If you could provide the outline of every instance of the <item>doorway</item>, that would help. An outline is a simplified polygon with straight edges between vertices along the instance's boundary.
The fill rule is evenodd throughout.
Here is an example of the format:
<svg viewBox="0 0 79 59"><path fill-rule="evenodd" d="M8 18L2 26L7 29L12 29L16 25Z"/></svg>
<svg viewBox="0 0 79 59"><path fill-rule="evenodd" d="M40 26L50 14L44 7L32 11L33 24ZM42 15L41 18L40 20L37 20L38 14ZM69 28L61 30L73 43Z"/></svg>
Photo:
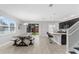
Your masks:
<svg viewBox="0 0 79 59"><path fill-rule="evenodd" d="M32 35L39 35L39 24L28 24L27 28L27 32L30 33L32 33Z"/></svg>

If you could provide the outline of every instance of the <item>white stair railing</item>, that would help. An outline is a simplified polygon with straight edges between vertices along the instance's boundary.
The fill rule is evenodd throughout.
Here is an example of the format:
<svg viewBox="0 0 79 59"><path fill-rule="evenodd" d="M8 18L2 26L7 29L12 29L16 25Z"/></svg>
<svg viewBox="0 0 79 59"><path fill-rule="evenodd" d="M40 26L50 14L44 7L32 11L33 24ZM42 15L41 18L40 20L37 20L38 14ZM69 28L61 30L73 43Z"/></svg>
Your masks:
<svg viewBox="0 0 79 59"><path fill-rule="evenodd" d="M78 41L79 43L79 21L77 22L67 30L67 34L68 44L68 48L71 49L75 46L75 43L76 45Z"/></svg>
<svg viewBox="0 0 79 59"><path fill-rule="evenodd" d="M68 34L71 35L76 31L79 26L79 21L77 22L73 25L67 30Z"/></svg>

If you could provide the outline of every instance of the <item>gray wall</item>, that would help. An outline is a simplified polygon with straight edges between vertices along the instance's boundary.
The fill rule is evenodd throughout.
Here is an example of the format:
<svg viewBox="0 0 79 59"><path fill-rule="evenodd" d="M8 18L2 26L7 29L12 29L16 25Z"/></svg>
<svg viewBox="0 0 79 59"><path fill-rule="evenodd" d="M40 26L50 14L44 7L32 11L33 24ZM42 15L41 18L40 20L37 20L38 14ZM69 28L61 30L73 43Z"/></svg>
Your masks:
<svg viewBox="0 0 79 59"><path fill-rule="evenodd" d="M48 25L50 24L45 22L43 23L38 24L40 25L40 35L43 36L47 36L47 34L46 34L48 31L49 26L48 28Z"/></svg>

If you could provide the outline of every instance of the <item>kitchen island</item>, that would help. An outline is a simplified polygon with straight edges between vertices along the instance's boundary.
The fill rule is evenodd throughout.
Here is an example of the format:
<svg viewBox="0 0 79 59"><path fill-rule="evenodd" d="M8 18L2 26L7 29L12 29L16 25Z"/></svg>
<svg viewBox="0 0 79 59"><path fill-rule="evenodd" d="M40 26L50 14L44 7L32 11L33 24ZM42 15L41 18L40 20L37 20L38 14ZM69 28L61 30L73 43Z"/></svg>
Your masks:
<svg viewBox="0 0 79 59"><path fill-rule="evenodd" d="M66 45L66 41L67 41L66 37L66 33L60 33L56 32L58 33L52 33L53 37L53 42L54 40L57 44L62 45Z"/></svg>

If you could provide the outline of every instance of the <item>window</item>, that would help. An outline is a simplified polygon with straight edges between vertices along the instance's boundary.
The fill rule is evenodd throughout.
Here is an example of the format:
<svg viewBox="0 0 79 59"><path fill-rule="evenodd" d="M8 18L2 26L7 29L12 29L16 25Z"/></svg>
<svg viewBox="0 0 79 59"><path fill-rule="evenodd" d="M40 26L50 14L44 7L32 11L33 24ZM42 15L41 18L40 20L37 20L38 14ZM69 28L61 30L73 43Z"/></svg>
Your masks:
<svg viewBox="0 0 79 59"><path fill-rule="evenodd" d="M14 20L8 17L2 16L0 16L0 35L11 33L15 31L16 23Z"/></svg>

